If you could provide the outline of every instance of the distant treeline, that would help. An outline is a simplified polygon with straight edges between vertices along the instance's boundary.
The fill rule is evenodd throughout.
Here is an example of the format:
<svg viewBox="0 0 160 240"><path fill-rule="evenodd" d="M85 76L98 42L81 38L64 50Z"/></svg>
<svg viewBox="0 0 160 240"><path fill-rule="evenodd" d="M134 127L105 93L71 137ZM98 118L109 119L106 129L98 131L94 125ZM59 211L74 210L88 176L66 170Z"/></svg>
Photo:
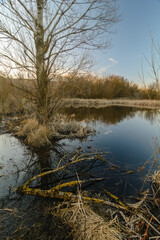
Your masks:
<svg viewBox="0 0 160 240"><path fill-rule="evenodd" d="M80 76L72 77L74 76L69 77L65 77L63 80L59 80L58 87L59 85L59 91L63 92L63 96L66 97L74 98L93 99L113 99L120 98L141 99L160 99L159 95L156 90L155 84L151 84L146 88L140 88L137 84L130 82L126 79L124 77L118 76L113 75L108 77L100 78L89 75L90 76Z"/></svg>
<svg viewBox="0 0 160 240"><path fill-rule="evenodd" d="M67 98L95 99L117 99L121 98L132 99L160 99L160 95L157 91L156 84L151 84L146 88L140 87L136 84L129 81L123 77L114 75L107 77L101 78L91 75L84 75L76 76L71 75L63 77L58 77L51 82L49 87L56 99ZM23 111L28 112L33 111L33 105L30 104L30 102L35 103L31 96L35 94L35 87L34 80L30 79L10 79L0 75L0 112L6 113Z"/></svg>

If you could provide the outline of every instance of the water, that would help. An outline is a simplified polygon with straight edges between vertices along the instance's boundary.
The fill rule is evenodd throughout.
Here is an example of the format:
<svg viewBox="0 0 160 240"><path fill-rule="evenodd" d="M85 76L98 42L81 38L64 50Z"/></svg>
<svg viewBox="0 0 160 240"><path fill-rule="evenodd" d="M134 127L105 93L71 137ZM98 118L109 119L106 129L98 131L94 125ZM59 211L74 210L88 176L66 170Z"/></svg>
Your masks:
<svg viewBox="0 0 160 240"><path fill-rule="evenodd" d="M40 164L38 164L36 158L26 146L13 136L9 134L2 134L4 135L0 135L0 183L1 181L0 188L0 199L4 199L6 197L11 197L14 193L14 188L24 183L29 178L33 176L33 174L37 174L39 172L36 170L40 170L41 169L36 166Z"/></svg>
<svg viewBox="0 0 160 240"><path fill-rule="evenodd" d="M82 108L76 109L71 108L66 110L66 113L70 119L70 116L77 121L87 123L90 127L94 127L98 133L94 136L90 136L86 141L74 140L75 141L68 140L62 140L61 143L65 144L67 148L73 149L80 146L86 151L91 148L100 151L108 152L106 158L113 166L117 166L119 169L114 168L111 164L108 166L104 164L89 171L95 174L93 175L99 177L104 177L105 180L101 183L95 184L92 189L94 191L102 192L105 188L122 198L138 194L140 190L145 190L148 186L146 183L145 189L141 189L145 177L152 165L154 157L153 155L155 138L159 136L159 111L155 110L145 110L127 107L107 107L109 108L95 109ZM144 164L146 168L143 168ZM126 174L131 171L131 173Z"/></svg>
<svg viewBox="0 0 160 240"><path fill-rule="evenodd" d="M66 181L75 178L76 171L81 179L87 179L101 177L105 180L86 185L86 189L92 192L104 194L104 189L108 190L122 198L137 194L141 188L145 177L152 164L153 159L154 139L159 136L159 111L155 110L147 110L125 107L106 107L108 108L97 109L81 108L75 109L71 108L64 111L67 117L74 119L82 124L84 124L96 129L96 134L85 139L77 140L70 140L66 139L54 144L51 148L44 148L37 151L33 151L24 145L25 144L9 134L4 134L0 136L0 197L1 201L8 198L8 201L15 197L14 188L25 183L29 179L38 173L42 170L47 170L57 166L59 160L67 151L72 152L81 147L85 152L96 151L107 152L106 157L107 162L97 161L93 163L88 161L81 164L77 165L70 169L69 177L62 173L53 176L49 179L42 179L40 183L36 183L44 186L48 185L57 184L62 178ZM143 171L140 171L147 160L148 160Z"/></svg>
<svg viewBox="0 0 160 240"><path fill-rule="evenodd" d="M42 239L64 239L69 229L64 226L57 218L50 214L50 211L45 209L52 208L57 205L55 200L39 198L25 195L21 196L14 192L15 187L22 185L28 180L42 171L50 170L56 167L59 161L66 153L69 159L69 155L78 150L84 153L93 151L106 152L105 161L96 160L94 161L85 161L70 167L67 172L60 172L34 182L34 187L49 188L59 183L70 181L76 178L89 180L90 179L102 178L102 181L90 181L80 187L82 190L86 190L92 195L98 194L107 195L106 190L119 197L124 203L126 200L133 202L135 197L138 196L140 190L145 191L149 186L148 182L142 187L145 177L152 165L154 144L155 138L159 136L159 119L160 113L156 110L147 110L124 107L110 107L99 109L88 109L83 108L75 109L71 108L64 111L68 119L73 119L82 124L96 129L96 134L82 139L76 139L72 140L64 139L58 142L54 143L49 147L42 148L36 151L26 146L23 141L18 140L12 134L4 134L5 124L5 119L1 118L0 131L0 226L4 226L0 230L0 239L20 239L19 236L23 236L23 239L36 239L38 235ZM60 164L66 163L65 158ZM156 164L152 170L158 168ZM76 187L71 191L76 191Z"/></svg>

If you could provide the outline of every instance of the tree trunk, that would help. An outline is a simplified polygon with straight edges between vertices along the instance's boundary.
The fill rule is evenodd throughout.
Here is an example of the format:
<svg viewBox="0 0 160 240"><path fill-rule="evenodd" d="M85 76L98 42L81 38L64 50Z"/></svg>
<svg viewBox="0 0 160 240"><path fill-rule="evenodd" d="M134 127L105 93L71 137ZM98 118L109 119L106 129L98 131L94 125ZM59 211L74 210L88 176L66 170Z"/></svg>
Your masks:
<svg viewBox="0 0 160 240"><path fill-rule="evenodd" d="M37 10L36 29L36 36L35 40L36 52L36 63L37 75L38 93L38 97L37 95L38 100L37 105L40 116L40 120L43 122L45 122L48 117L47 110L47 78L45 70L44 53L44 36L43 17L43 6L44 0L37 0Z"/></svg>

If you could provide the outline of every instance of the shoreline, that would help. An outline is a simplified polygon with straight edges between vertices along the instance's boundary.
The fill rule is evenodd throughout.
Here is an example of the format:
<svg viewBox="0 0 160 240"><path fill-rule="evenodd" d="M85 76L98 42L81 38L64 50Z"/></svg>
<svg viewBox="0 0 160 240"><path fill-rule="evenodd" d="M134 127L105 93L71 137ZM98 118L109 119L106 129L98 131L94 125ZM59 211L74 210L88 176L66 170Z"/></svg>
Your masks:
<svg viewBox="0 0 160 240"><path fill-rule="evenodd" d="M69 99L65 99L64 102L65 107L72 107L77 108L81 107L92 108L102 108L112 106L132 107L142 108L155 109L159 109L160 107L160 100L144 100L118 99L109 100L107 99L81 99L75 98L71 99L67 98Z"/></svg>

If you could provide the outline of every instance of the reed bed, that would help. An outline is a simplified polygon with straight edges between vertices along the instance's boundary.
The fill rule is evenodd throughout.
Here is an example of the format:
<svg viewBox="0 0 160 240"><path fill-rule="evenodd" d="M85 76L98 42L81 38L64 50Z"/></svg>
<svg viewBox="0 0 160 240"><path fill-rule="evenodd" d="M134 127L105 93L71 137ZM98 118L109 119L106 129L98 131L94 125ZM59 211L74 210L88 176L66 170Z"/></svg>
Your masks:
<svg viewBox="0 0 160 240"><path fill-rule="evenodd" d="M153 189L152 187L154 197L153 199L157 207L160 208L160 169L156 171L155 171L153 175L152 174L152 179Z"/></svg>
<svg viewBox="0 0 160 240"><path fill-rule="evenodd" d="M116 210L110 206L105 206L105 212L103 205L99 206L100 211L94 210L98 208L93 208L93 204L86 204L83 199L81 193L77 197L77 201L66 202L58 206L57 210L54 214L62 220L66 224L68 224L72 231L71 232L74 240L98 240L96 239L105 240L133 240L143 240L160 239L160 235L159 226L160 222L150 211L149 205L147 202L147 195L140 201L134 204L127 205L131 208L127 211L117 209Z"/></svg>
<svg viewBox="0 0 160 240"><path fill-rule="evenodd" d="M111 100L105 99L81 99L75 98L77 99L65 99L65 106L68 107L72 107L76 108L80 107L95 108L101 108L111 106L122 106L142 108L157 109L160 107L160 101L158 100L145 100L127 99L115 99Z"/></svg>
<svg viewBox="0 0 160 240"><path fill-rule="evenodd" d="M97 239L104 240L123 240L122 235L120 227L116 217L109 220L107 220L92 210L90 206L84 203L81 197L81 194L79 194L76 202L73 202L69 204L67 204L67 207L58 210L57 213L58 217L60 217L65 223L69 225L72 230L72 233L73 239L78 240L99 240Z"/></svg>
<svg viewBox="0 0 160 240"><path fill-rule="evenodd" d="M160 170L157 170L157 172L156 170L152 176L152 180L153 184L156 184L157 185L157 189L159 189L160 191Z"/></svg>

